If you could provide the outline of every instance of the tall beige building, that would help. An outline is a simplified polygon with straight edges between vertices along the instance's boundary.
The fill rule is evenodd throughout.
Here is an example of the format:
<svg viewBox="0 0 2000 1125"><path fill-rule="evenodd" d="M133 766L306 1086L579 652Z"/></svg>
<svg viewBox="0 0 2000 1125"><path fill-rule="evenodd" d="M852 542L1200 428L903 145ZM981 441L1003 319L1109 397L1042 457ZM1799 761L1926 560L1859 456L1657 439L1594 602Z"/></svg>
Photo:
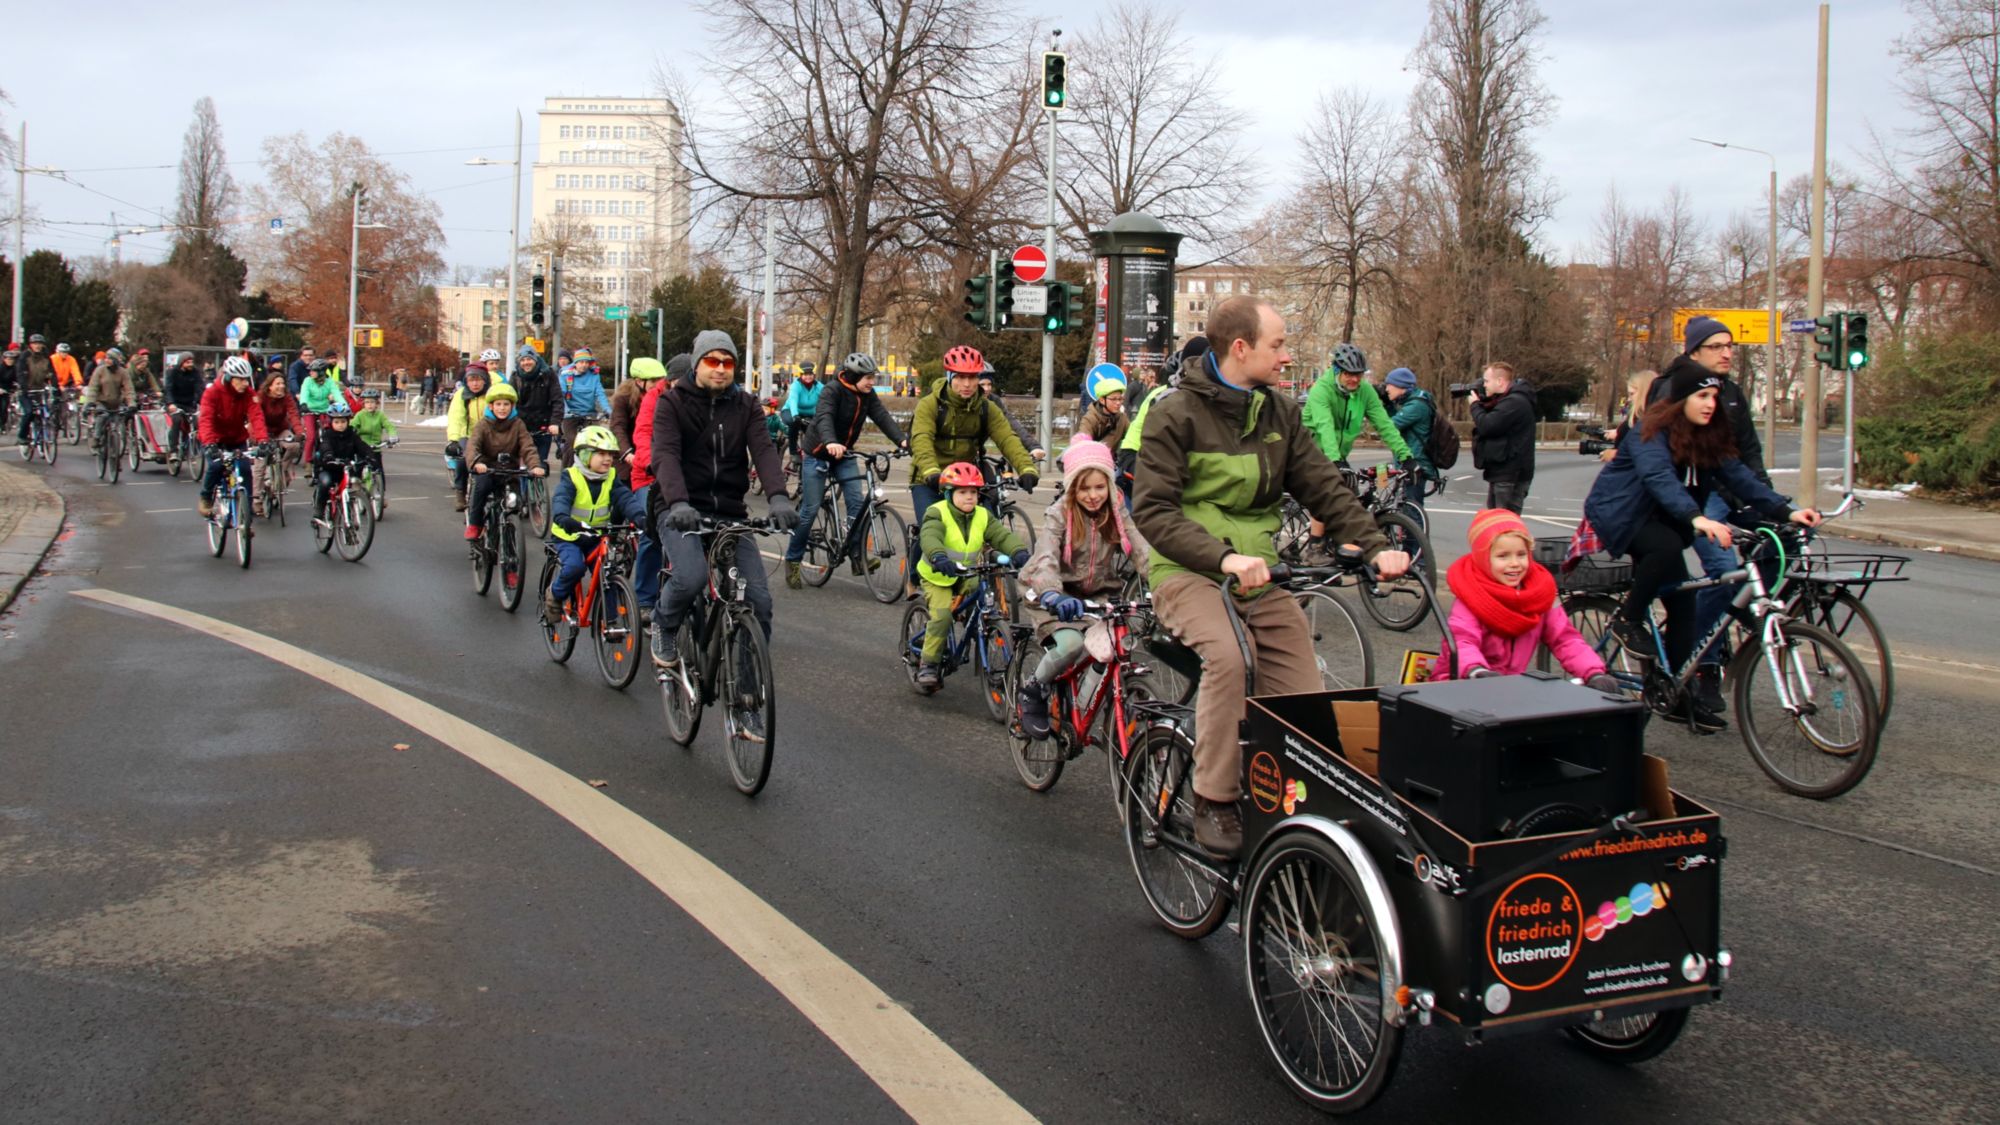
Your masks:
<svg viewBox="0 0 2000 1125"><path fill-rule="evenodd" d="M502 277L488 284L463 286L436 286L440 305L439 341L462 352L475 356L487 348L505 350L507 319L507 281ZM523 284L517 300L517 322L525 327L528 310L527 287Z"/></svg>
<svg viewBox="0 0 2000 1125"><path fill-rule="evenodd" d="M532 166L530 224L522 242L532 245L544 229L582 227L599 252L596 261L565 261L565 301L601 304L638 303L655 282L688 270L688 191L675 156L683 139L680 119L671 102L656 97L550 96L538 114L538 156Z"/></svg>

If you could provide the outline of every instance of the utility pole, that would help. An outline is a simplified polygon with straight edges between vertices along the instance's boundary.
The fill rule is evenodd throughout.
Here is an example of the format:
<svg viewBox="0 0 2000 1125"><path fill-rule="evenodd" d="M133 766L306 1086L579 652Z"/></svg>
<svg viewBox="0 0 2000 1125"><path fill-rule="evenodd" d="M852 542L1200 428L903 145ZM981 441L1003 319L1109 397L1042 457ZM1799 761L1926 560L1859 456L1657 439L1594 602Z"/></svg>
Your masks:
<svg viewBox="0 0 2000 1125"><path fill-rule="evenodd" d="M17 199L15 252L13 264L10 343L19 344L26 338L22 323L23 311L24 240L26 207L25 185L27 150L27 128L24 120L20 126L17 153Z"/></svg>
<svg viewBox="0 0 2000 1125"><path fill-rule="evenodd" d="M558 356L561 346L562 322L562 275L563 269L561 257L553 254L550 259L548 292L546 302L553 325L549 350L549 355L552 361Z"/></svg>
<svg viewBox="0 0 2000 1125"><path fill-rule="evenodd" d="M355 368L354 335L358 312L358 245L360 225L359 211L365 188L357 181L351 185L350 282L346 323L345 366L344 377L351 378Z"/></svg>
<svg viewBox="0 0 2000 1125"><path fill-rule="evenodd" d="M767 388L773 387L772 370L774 359L775 295L775 212L767 203L765 211L765 252L763 308L763 329L759 366L761 386Z"/></svg>
<svg viewBox="0 0 2000 1125"><path fill-rule="evenodd" d="M510 258L508 280L507 344L503 359L503 370L511 373L515 364L515 351L518 346L517 315L517 279L520 250L519 240L520 186L522 175L522 118L518 108L516 114L515 147L513 167L513 203L510 222Z"/></svg>
<svg viewBox="0 0 2000 1125"><path fill-rule="evenodd" d="M1830 5L1822 3L1819 9L1817 88L1810 229L1810 253L1807 287L1808 315L1816 319L1824 314L1824 237L1828 118L1828 70ZM1801 405L1800 499L1806 506L1818 507L1818 446L1823 389L1821 368L1816 362L1808 366Z"/></svg>
<svg viewBox="0 0 2000 1125"><path fill-rule="evenodd" d="M1770 338L1766 350L1768 370L1766 382L1767 400L1764 443L1768 458L1775 458L1777 405L1779 400L1778 371L1781 344L1778 287L1778 177L1776 156L1764 150L1696 137L1694 141L1722 149L1732 149L1764 156L1770 161L1769 186L1769 251L1767 275Z"/></svg>

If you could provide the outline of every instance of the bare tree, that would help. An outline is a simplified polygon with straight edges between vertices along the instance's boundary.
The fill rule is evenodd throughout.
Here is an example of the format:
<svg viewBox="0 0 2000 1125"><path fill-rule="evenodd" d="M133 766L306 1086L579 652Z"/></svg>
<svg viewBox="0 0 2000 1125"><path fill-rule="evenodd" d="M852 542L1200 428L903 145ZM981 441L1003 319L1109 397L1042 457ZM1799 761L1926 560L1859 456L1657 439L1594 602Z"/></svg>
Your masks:
<svg viewBox="0 0 2000 1125"><path fill-rule="evenodd" d="M224 226L235 206L237 191L231 173L213 98L203 96L193 106L194 117L184 137L174 221L177 225L167 266L181 274L207 297L200 315L213 321L203 331L184 338L191 341L218 337L221 323L240 313L245 303L242 294L247 275L247 265L231 250ZM162 286L152 286L151 291L160 293Z"/></svg>
<svg viewBox="0 0 2000 1125"><path fill-rule="evenodd" d="M1067 220L1068 239L1080 245L1085 232L1124 212L1142 211L1215 250L1227 251L1245 217L1231 218L1250 187L1249 165L1241 156L1238 138L1247 126L1247 115L1228 106L1220 88L1217 56L1198 57L1192 40L1181 31L1179 14L1154 5L1123 0L1098 18L1069 51L1070 96L1060 135L1073 155L1059 157L1058 200ZM1046 144L1034 148L1036 165L1045 170Z"/></svg>

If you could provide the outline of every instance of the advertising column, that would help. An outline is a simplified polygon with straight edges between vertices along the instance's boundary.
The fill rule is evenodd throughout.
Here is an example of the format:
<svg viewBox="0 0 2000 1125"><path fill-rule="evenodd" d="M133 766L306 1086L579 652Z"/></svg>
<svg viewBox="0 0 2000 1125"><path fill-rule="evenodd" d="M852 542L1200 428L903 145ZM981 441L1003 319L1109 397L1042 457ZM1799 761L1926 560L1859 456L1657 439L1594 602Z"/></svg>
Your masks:
<svg viewBox="0 0 2000 1125"><path fill-rule="evenodd" d="M1092 363L1115 362L1135 377L1140 370L1161 371L1174 350L1174 279L1177 250L1183 235L1169 231L1157 220L1141 213L1128 213L1115 217L1104 230L1090 232L1096 285Z"/></svg>

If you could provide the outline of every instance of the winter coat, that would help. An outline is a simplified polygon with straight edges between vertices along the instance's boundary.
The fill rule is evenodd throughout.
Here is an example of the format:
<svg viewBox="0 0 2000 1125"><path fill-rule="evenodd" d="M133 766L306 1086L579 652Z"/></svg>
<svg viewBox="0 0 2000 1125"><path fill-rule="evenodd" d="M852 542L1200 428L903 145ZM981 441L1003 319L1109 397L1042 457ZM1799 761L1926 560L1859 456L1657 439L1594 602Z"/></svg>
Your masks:
<svg viewBox="0 0 2000 1125"><path fill-rule="evenodd" d="M557 476L551 499L551 520L556 526L573 534L594 532L573 518L572 513L577 497L577 478L583 471L573 466ZM609 503L612 521L644 525L646 521L646 503L643 491L630 487L613 473ZM586 478L594 496L599 482L591 482Z"/></svg>
<svg viewBox="0 0 2000 1125"><path fill-rule="evenodd" d="M496 418L489 409L473 428L466 445L465 459L468 466L484 463L491 467L498 467L501 454L512 455L514 469L537 469L541 464L529 431L517 413L512 413L504 420Z"/></svg>
<svg viewBox="0 0 2000 1125"><path fill-rule="evenodd" d="M1036 471L1031 453L1018 436L1002 408L978 391L963 400L951 391L949 380L941 380L935 390L917 401L909 437L912 454L912 483L922 483L955 462L978 463L989 441L996 444L1017 475Z"/></svg>
<svg viewBox="0 0 2000 1125"><path fill-rule="evenodd" d="M1246 390L1223 383L1212 354L1184 375L1175 394L1154 397L1138 456L1132 516L1152 548L1151 580L1155 590L1176 572L1191 571L1220 582L1222 559L1234 552L1276 562L1275 538L1284 495L1289 492L1325 523L1334 542L1357 543L1370 558L1388 547L1386 539L1303 424L1299 406L1288 397L1265 388Z"/></svg>
<svg viewBox="0 0 2000 1125"><path fill-rule="evenodd" d="M512 384L518 393L516 411L531 430L539 430L561 421L564 415L564 401L555 377L538 360L535 367L526 374L517 369L513 374Z"/></svg>
<svg viewBox="0 0 2000 1125"><path fill-rule="evenodd" d="M494 382L489 378L485 390L476 395L471 395L468 387L461 384L453 393L448 412L446 435L448 442L463 442L468 438L472 429L484 414Z"/></svg>
<svg viewBox="0 0 2000 1125"><path fill-rule="evenodd" d="M653 444L652 437L659 396L670 384L669 380L649 380L645 385L647 389L635 412L632 435L632 447L634 458L629 468L629 485L636 490L648 489L655 480L651 466Z"/></svg>
<svg viewBox="0 0 2000 1125"><path fill-rule="evenodd" d="M1418 468L1428 477L1435 479L1440 475L1430 456L1429 444L1433 427L1440 424L1435 402L1428 392L1413 388L1400 399L1390 415L1390 421L1410 451L1401 461L1406 465Z"/></svg>
<svg viewBox="0 0 2000 1125"><path fill-rule="evenodd" d="M1724 375L1718 388L1717 403L1730 423L1737 448L1737 457L1761 482L1775 490L1775 486L1763 461L1761 440L1749 403L1740 385ZM1676 358L1652 384L1648 394L1648 405L1661 401L1666 395L1674 375L1690 366L1699 366L1691 357L1684 355ZM1732 507L1744 507L1749 501L1725 487L1724 492ZM1634 413L1643 415L1643 408L1637 408Z"/></svg>
<svg viewBox="0 0 2000 1125"><path fill-rule="evenodd" d="M128 368L128 377L136 394L146 394L156 397L161 396L160 382L151 370L148 356L141 355L134 358Z"/></svg>
<svg viewBox="0 0 2000 1125"><path fill-rule="evenodd" d="M816 412L811 419L812 425L804 442L808 453L820 457L828 444L839 444L851 450L858 441L865 423L872 420L883 434L896 446L902 446L908 440L874 391L860 392L843 378L817 396Z"/></svg>
<svg viewBox="0 0 2000 1125"><path fill-rule="evenodd" d="M136 403L136 393L128 368L108 362L99 366L93 373L86 398L88 402L112 408L118 405L131 406ZM41 389L39 385L24 381L23 390Z"/></svg>
<svg viewBox="0 0 2000 1125"><path fill-rule="evenodd" d="M1524 380L1516 379L1505 393L1491 399L1474 398L1470 408L1474 432L1472 443L1475 467L1481 469L1486 480L1529 480L1534 474L1537 411L1534 389Z"/></svg>
<svg viewBox="0 0 2000 1125"><path fill-rule="evenodd" d="M328 373L322 373L322 377L308 378L301 385L296 395L302 414L325 414L337 395L344 395L339 382Z"/></svg>
<svg viewBox="0 0 2000 1125"><path fill-rule="evenodd" d="M1346 461L1365 424L1371 425L1398 460L1408 459L1410 452L1386 410L1375 387L1364 378L1351 395L1340 386L1337 372L1330 370L1317 379L1309 392L1302 410L1303 421L1329 459L1337 462Z"/></svg>
<svg viewBox="0 0 2000 1125"><path fill-rule="evenodd" d="M19 355L15 370L18 387L23 391L37 391L57 383L52 357L47 353L37 354L24 348Z"/></svg>
<svg viewBox="0 0 2000 1125"><path fill-rule="evenodd" d="M788 425L797 422L810 422L815 418L826 384L817 379L809 386L802 380L796 379L790 384L780 412Z"/></svg>
<svg viewBox="0 0 2000 1125"><path fill-rule="evenodd" d="M1079 424L1078 432L1088 436L1115 450L1123 440L1132 419L1122 411L1114 412L1107 409L1102 401L1092 402Z"/></svg>
<svg viewBox="0 0 2000 1125"><path fill-rule="evenodd" d="M165 387L166 403L184 410L192 410L198 408L203 392L202 376L198 368L183 369L177 366L167 373Z"/></svg>
<svg viewBox="0 0 2000 1125"><path fill-rule="evenodd" d="M261 391L255 391L256 400L261 421L269 438L276 438L288 433L297 434L302 432L301 418L296 399L288 394L281 400L273 400ZM225 384L228 380L217 380L215 385Z"/></svg>
<svg viewBox="0 0 2000 1125"><path fill-rule="evenodd" d="M1058 496L1045 511L1043 528L1020 575L1020 585L1038 595L1054 590L1087 600L1117 596L1128 574L1148 574L1152 552L1115 492L1106 500L1121 539L1101 537L1092 521L1072 519L1067 496ZM1030 603L1030 617L1044 637L1055 623L1054 616Z"/></svg>
<svg viewBox="0 0 2000 1125"><path fill-rule="evenodd" d="M292 395L296 397L302 384L306 381L310 374L308 362L300 358L295 358L288 367L286 372L287 388Z"/></svg>
<svg viewBox="0 0 2000 1125"><path fill-rule="evenodd" d="M763 423L761 406L742 387L734 385L715 396L698 387L692 371L656 395L650 438L650 465L662 509L686 501L704 516L741 519L749 514L744 498L750 488L749 473L753 459L765 494L774 497L786 495L782 461Z"/></svg>
<svg viewBox="0 0 2000 1125"><path fill-rule="evenodd" d="M583 419L607 415L611 408L597 371L579 371L573 364L563 368L559 378L565 417Z"/></svg>
<svg viewBox="0 0 2000 1125"><path fill-rule="evenodd" d="M343 432L329 425L321 431L314 443L313 459L315 464L321 464L331 460L357 460L366 456L370 448L351 424Z"/></svg>
<svg viewBox="0 0 2000 1125"><path fill-rule="evenodd" d="M1721 485L1774 519L1786 519L1793 511L1786 499L1757 478L1738 458L1726 459L1713 470L1695 469L1675 463L1666 428L1642 441L1642 430L1633 429L1620 437L1615 456L1599 473L1585 501L1584 515L1608 551L1625 554L1638 531L1656 512L1691 545L1694 536L1693 519L1701 514L1708 492Z"/></svg>
<svg viewBox="0 0 2000 1125"><path fill-rule="evenodd" d="M383 411L377 409L360 411L353 416L352 428L372 447L380 447L385 439L396 436L396 427Z"/></svg>
<svg viewBox="0 0 2000 1125"><path fill-rule="evenodd" d="M1605 672L1605 666L1589 642L1581 636L1557 600L1543 616L1540 625L1512 638L1489 628L1463 600L1455 603L1447 618L1462 675L1482 666L1502 675L1516 675L1527 671L1539 647L1547 647L1570 676L1583 679ZM1446 660L1437 662L1432 679L1441 680L1450 678Z"/></svg>
<svg viewBox="0 0 2000 1125"><path fill-rule="evenodd" d="M61 387L82 387L84 381L77 359L73 354L59 352L51 355L51 363L56 376L56 384Z"/></svg>
<svg viewBox="0 0 2000 1125"><path fill-rule="evenodd" d="M200 401L197 428L198 439L205 445L223 448L240 448L270 439L263 412L256 407L261 394L253 388L238 392L230 388L228 380L218 379L209 385Z"/></svg>
<svg viewBox="0 0 2000 1125"><path fill-rule="evenodd" d="M619 442L621 452L634 450L633 434L641 403L656 380L627 379L610 394L610 427Z"/></svg>

